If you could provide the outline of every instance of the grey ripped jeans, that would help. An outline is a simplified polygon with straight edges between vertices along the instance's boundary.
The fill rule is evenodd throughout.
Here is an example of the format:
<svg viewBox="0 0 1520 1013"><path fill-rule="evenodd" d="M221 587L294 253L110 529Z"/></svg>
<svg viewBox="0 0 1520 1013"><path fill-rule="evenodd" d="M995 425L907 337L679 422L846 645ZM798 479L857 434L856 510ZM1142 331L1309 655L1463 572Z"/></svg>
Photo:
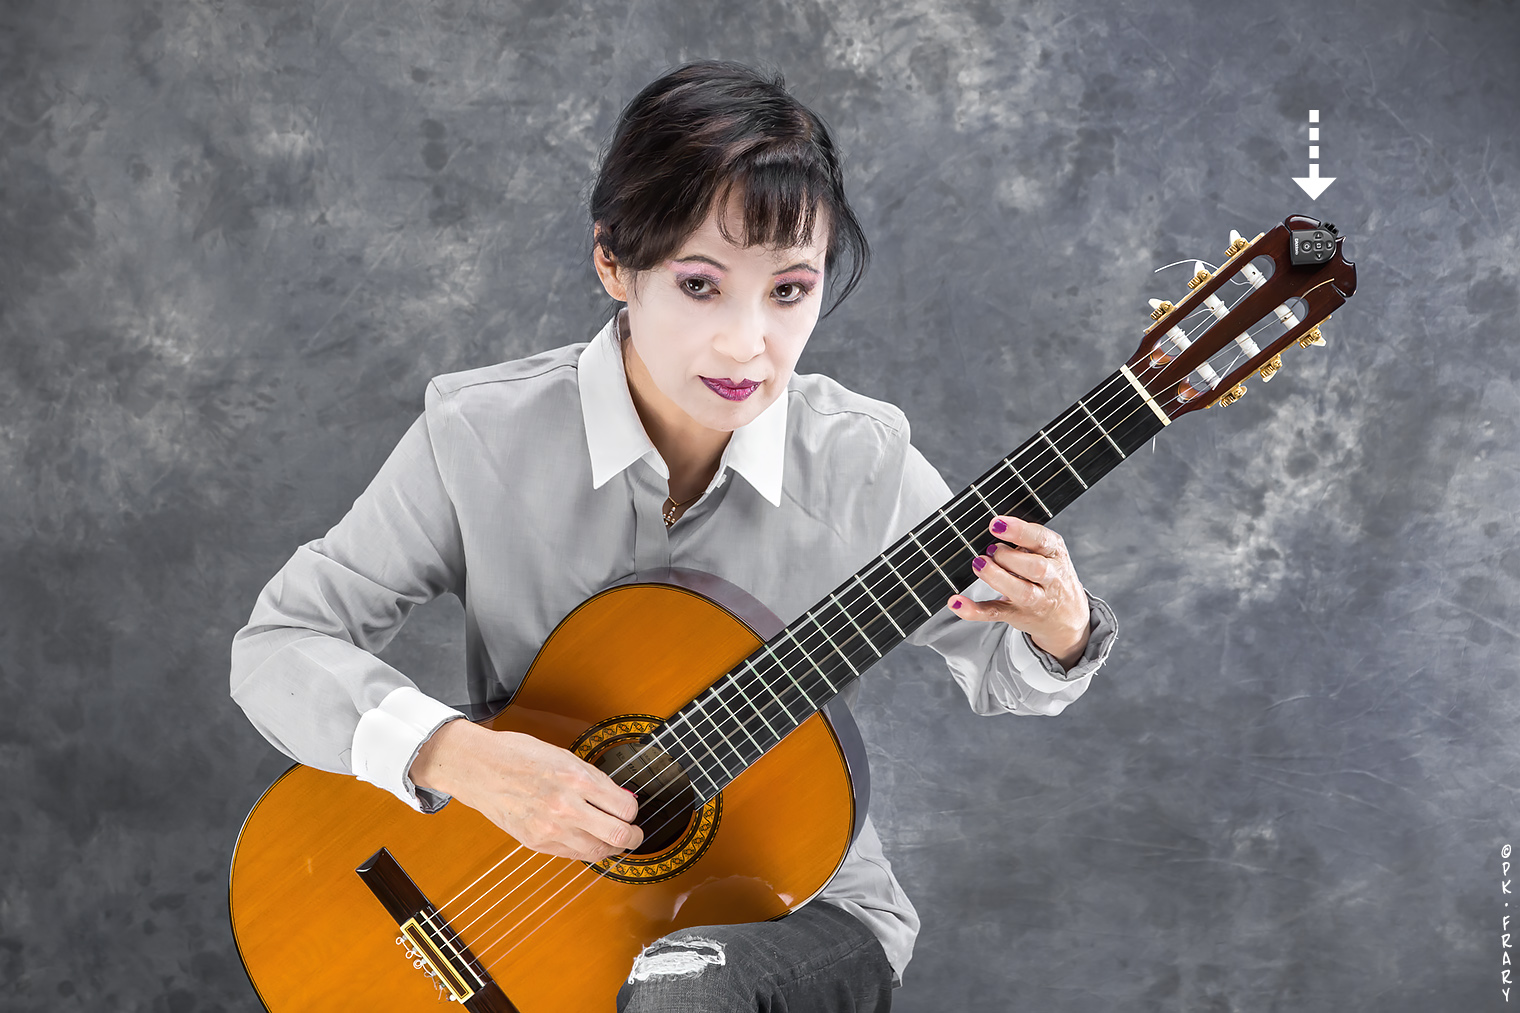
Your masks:
<svg viewBox="0 0 1520 1013"><path fill-rule="evenodd" d="M877 938L854 916L826 902L815 901L777 921L687 928L668 935L643 949L617 997L618 1013L889 1013L893 973Z"/></svg>

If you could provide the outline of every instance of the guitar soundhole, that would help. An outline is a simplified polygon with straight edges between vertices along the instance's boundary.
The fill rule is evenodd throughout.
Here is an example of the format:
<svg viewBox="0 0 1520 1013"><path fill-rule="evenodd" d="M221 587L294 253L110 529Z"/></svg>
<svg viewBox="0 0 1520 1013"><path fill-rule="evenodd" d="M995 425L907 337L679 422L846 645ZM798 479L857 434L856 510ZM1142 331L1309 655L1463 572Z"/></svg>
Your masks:
<svg viewBox="0 0 1520 1013"><path fill-rule="evenodd" d="M620 784L636 793L639 805L638 815L634 821L644 832L643 842L628 854L636 856L653 855L667 849L679 840L690 824L698 805L698 798L686 773L671 757L651 744L633 740L614 744L594 760L594 764Z"/></svg>

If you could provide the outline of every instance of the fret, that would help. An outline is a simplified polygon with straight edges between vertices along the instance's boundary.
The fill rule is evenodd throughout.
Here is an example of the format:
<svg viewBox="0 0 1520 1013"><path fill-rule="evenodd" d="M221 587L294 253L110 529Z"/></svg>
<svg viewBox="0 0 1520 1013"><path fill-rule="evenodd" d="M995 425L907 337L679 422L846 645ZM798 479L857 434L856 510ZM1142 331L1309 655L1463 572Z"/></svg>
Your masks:
<svg viewBox="0 0 1520 1013"><path fill-rule="evenodd" d="M696 755L689 750L685 750L685 762L673 756L681 770L687 774L690 780L696 775L704 777L711 786L711 795L717 794L722 787L717 780L703 765ZM668 755L671 755L672 750L659 744L658 734L650 741ZM700 789L702 793L706 793L708 789ZM694 788L700 787L693 783Z"/></svg>
<svg viewBox="0 0 1520 1013"><path fill-rule="evenodd" d="M883 656L870 640L863 628L859 625L848 611L838 600L834 593L830 592L830 599L840 611L850 622L860 634L861 638L879 659ZM849 659L845 652L836 645L827 629L822 626L810 611L808 615L841 657L849 664ZM854 669L853 663L851 664L852 672ZM859 675L858 670L854 674Z"/></svg>
<svg viewBox="0 0 1520 1013"><path fill-rule="evenodd" d="M735 747L722 730L702 706L700 698L692 700L690 705L710 723L741 763L741 771L747 765L742 753ZM726 766L710 748L708 753L719 765L725 775L731 779L734 775L729 772ZM706 738L699 733L700 740L704 745L708 744Z"/></svg>
<svg viewBox="0 0 1520 1013"><path fill-rule="evenodd" d="M1066 467L1075 477L1084 490L1088 489L1088 484L1067 459L1060 449L1051 439L1042 428L1038 433L1051 448Z"/></svg>
<svg viewBox="0 0 1520 1013"><path fill-rule="evenodd" d="M817 670L824 683L833 694L838 694L838 689L828 677L824 671L796 638L788 627L785 632L802 653L804 658Z"/></svg>
<svg viewBox="0 0 1520 1013"><path fill-rule="evenodd" d="M678 746L692 761L696 763L697 754L683 739L680 732L676 730L676 722L684 720L691 731L696 735L698 744L706 745L700 733L695 731L691 724L691 714L688 709L684 708L674 715L656 732L656 736L669 732L674 739L674 745Z"/></svg>
<svg viewBox="0 0 1520 1013"><path fill-rule="evenodd" d="M682 766L695 765L695 757L691 751L673 730L675 723L686 716L684 709L678 711L656 729L651 736L650 744L668 754ZM676 751L679 746L680 756Z"/></svg>
<svg viewBox="0 0 1520 1013"><path fill-rule="evenodd" d="M701 775L707 779L712 788L714 796L720 791L722 786L719 781L700 760L696 760L695 764L695 768ZM725 778L731 779L724 767L720 764L720 769L722 769Z"/></svg>
<svg viewBox="0 0 1520 1013"><path fill-rule="evenodd" d="M777 733L764 714L762 709L754 703L743 690L739 683L736 675L731 675L730 680L736 689L750 707L765 725L778 742L783 736ZM762 677L761 684L766 685Z"/></svg>
<svg viewBox="0 0 1520 1013"><path fill-rule="evenodd" d="M753 665L747 658L743 663L767 690L776 701L794 728L800 725L798 721L775 690L765 678Z"/></svg>
<svg viewBox="0 0 1520 1013"><path fill-rule="evenodd" d="M1086 396L1084 400L1091 403L1095 397L1099 397L1104 421L1103 427L1123 454L1131 455L1165 427L1156 415L1148 410L1142 399L1125 381L1120 374L1115 373Z"/></svg>
<svg viewBox="0 0 1520 1013"><path fill-rule="evenodd" d="M711 686L708 692L712 697L735 722L739 729L751 742L755 747L759 755L763 755L766 749L760 746L757 740L751 735L745 722L729 707L728 702L723 699L721 693L722 682Z"/></svg>
<svg viewBox="0 0 1520 1013"><path fill-rule="evenodd" d="M797 689L799 693L814 711L820 708L821 704L815 702L797 680L790 670L779 658L769 644L765 644L764 648L776 664Z"/></svg>
<svg viewBox="0 0 1520 1013"><path fill-rule="evenodd" d="M854 577L855 581L865 590L867 594L877 606L879 610L883 613L891 624L896 629L903 639L907 639L908 635L902 629L891 615L861 579L858 572Z"/></svg>
<svg viewBox="0 0 1520 1013"><path fill-rule="evenodd" d="M926 615L934 615L933 610L928 609L913 589L913 586L906 581L892 564L888 554L883 554L880 558L904 586ZM906 633L904 637L906 640Z"/></svg>
<svg viewBox="0 0 1520 1013"><path fill-rule="evenodd" d="M1073 409L1070 418L1072 427L1082 434L1085 444L1081 449L1071 454L1073 465L1094 483L1124 460L1105 437L1101 436L1092 422L1078 410ZM1148 425L1155 425L1154 419L1147 414L1141 418Z"/></svg>
<svg viewBox="0 0 1520 1013"><path fill-rule="evenodd" d="M932 555L922 544L911 529L907 534L919 548L934 567L934 568L953 592L956 587L955 582L950 579L939 566Z"/></svg>
<svg viewBox="0 0 1520 1013"><path fill-rule="evenodd" d="M1029 493L1034 500L1046 514L1048 518L1052 518L1056 515L1048 508L1035 491L1018 471L1013 467L1011 458L1005 458L1003 463L1008 469L1019 481Z"/></svg>
<svg viewBox="0 0 1520 1013"><path fill-rule="evenodd" d="M1127 459L1127 455L1104 427L1099 422L1081 398L1077 398L1077 404L1087 415L1093 424L1120 456L1121 460Z"/></svg>
<svg viewBox="0 0 1520 1013"><path fill-rule="evenodd" d="M687 762L679 762L680 769L687 774L694 792L703 803L720 793L724 784L706 770L699 761L694 758L689 758ZM696 779L699 775L706 780L709 787L701 785Z"/></svg>
<svg viewBox="0 0 1520 1013"><path fill-rule="evenodd" d="M967 540L958 527L944 511L943 509L937 509L937 511L950 527L950 529L962 542L974 556L980 554L976 548Z"/></svg>
<svg viewBox="0 0 1520 1013"><path fill-rule="evenodd" d="M712 788L712 794L716 794L722 788L718 780L709 773L697 755L677 735L675 743L685 755L686 762L677 761L681 769L690 775L694 773L699 774L707 779ZM674 719L658 729L651 741L667 755L672 753L672 748L660 745L659 739L661 734L671 727ZM678 718L686 715L684 711L677 715Z"/></svg>
<svg viewBox="0 0 1520 1013"><path fill-rule="evenodd" d="M980 491L975 481L969 487L970 491L985 505L990 513L994 516L999 515L1000 511L987 501Z"/></svg>

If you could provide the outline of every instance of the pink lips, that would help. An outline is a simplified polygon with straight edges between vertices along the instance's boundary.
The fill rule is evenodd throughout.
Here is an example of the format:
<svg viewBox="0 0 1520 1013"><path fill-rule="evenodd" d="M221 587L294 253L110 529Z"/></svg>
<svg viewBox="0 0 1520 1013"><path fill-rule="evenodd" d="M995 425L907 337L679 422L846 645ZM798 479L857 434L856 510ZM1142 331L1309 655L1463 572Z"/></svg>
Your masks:
<svg viewBox="0 0 1520 1013"><path fill-rule="evenodd" d="M713 391L726 399L733 401L742 401L752 394L761 381L744 380L738 383L734 383L725 379L714 379L703 376L702 381Z"/></svg>

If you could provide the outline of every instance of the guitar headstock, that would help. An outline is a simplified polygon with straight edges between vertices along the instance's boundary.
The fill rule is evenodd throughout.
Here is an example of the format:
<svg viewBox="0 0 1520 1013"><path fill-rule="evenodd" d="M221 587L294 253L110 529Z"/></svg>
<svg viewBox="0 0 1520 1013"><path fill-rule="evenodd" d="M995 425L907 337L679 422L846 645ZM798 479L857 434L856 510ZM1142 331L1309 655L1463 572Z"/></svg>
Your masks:
<svg viewBox="0 0 1520 1013"><path fill-rule="evenodd" d="M1342 238L1333 225L1295 214L1249 243L1232 230L1226 261L1212 272L1197 261L1187 296L1177 304L1152 299L1154 323L1146 329L1144 341L1126 365L1169 419L1214 404L1229 405L1245 393L1243 381L1257 372L1265 382L1282 366L1282 352L1294 343L1302 347L1325 344L1318 327L1356 291L1356 266L1342 257ZM1249 285L1247 293L1232 299L1226 285Z"/></svg>

